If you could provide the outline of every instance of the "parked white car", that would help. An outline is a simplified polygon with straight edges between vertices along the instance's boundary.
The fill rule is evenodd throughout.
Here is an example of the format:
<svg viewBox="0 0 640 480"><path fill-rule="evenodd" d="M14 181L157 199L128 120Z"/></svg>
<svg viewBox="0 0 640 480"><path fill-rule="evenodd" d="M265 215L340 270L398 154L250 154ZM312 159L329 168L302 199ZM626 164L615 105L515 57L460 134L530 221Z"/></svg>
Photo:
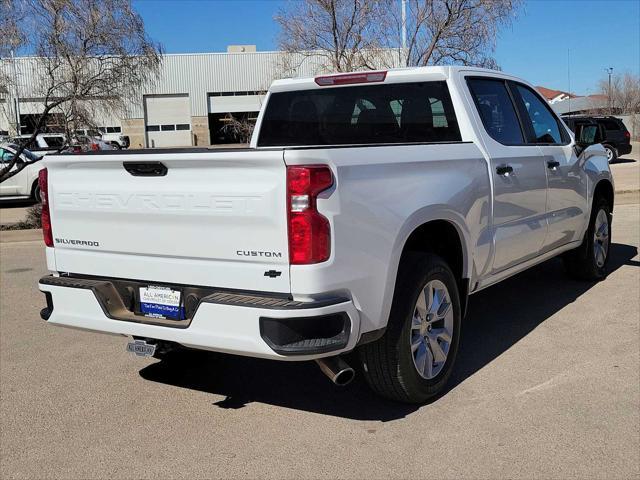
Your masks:
<svg viewBox="0 0 640 480"><path fill-rule="evenodd" d="M17 174L0 183L0 200L24 200L31 199L38 202L41 202L40 189L38 182L38 172L42 167L42 163L37 163L28 165ZM7 165L14 158L18 147L14 144L0 144L0 168ZM18 162L34 161L40 158L40 157L25 149L22 154ZM17 165L12 168L16 169Z"/></svg>
<svg viewBox="0 0 640 480"><path fill-rule="evenodd" d="M99 127L97 130L93 129L79 129L74 132L78 135L85 136L99 139L111 145L117 149L124 149L130 147L130 142L129 137L121 134L121 127Z"/></svg>
<svg viewBox="0 0 640 480"><path fill-rule="evenodd" d="M336 384L346 384L355 373L339 355L356 350L366 380L376 393L405 402L422 402L442 392L453 369L469 296L561 253L571 276L599 280L607 275L614 196L613 181L604 148L577 140L530 83L500 72L466 67L425 67L276 81L269 90L249 148L221 150L195 149L103 152L46 157L41 175L47 264L52 273L39 281L48 305L40 314L48 323L134 337L127 349L139 355L160 355L179 346L280 360L315 360Z"/></svg>
<svg viewBox="0 0 640 480"><path fill-rule="evenodd" d="M53 133L43 133L36 136L34 140L30 141L26 146L32 153L41 157L51 153L57 153L64 149L64 148L68 143L65 136L66 135ZM21 144L28 141L32 137L29 133L12 138L12 143L17 144Z"/></svg>

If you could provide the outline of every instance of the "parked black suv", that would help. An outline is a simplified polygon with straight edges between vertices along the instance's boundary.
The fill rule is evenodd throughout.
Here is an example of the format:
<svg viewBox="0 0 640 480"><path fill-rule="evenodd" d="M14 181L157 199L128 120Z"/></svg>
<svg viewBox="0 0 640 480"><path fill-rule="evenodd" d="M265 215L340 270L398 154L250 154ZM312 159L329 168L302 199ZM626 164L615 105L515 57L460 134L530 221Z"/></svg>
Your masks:
<svg viewBox="0 0 640 480"><path fill-rule="evenodd" d="M607 155L609 162L615 161L619 156L628 154L633 150L630 141L630 134L622 121L616 117L610 116L569 115L563 115L562 118L570 129L575 133L583 126L594 123L598 125L598 133L596 136L596 143L601 143L607 151Z"/></svg>

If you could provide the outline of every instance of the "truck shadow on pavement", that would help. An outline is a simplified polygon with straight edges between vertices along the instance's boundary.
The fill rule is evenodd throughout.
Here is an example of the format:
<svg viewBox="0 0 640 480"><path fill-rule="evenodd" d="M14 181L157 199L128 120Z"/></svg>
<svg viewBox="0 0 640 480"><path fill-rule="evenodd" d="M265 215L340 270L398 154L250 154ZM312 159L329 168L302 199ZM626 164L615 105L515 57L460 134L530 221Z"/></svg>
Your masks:
<svg viewBox="0 0 640 480"><path fill-rule="evenodd" d="M141 377L147 380L224 396L225 398L212 404L220 408L238 409L255 402L351 419L384 422L403 418L422 406L401 404L379 398L369 390L360 371L352 384L344 388L336 387L324 376L313 362L280 362L198 351L175 352L163 360L148 366L140 371ZM594 283L571 280L564 274L561 259L553 259L470 297L469 314L464 322L461 347L448 391L454 388L510 348L553 315L593 287ZM609 269L613 272L624 265L639 266L638 261L632 260L637 254L637 247L621 244L612 244ZM349 363L357 369L355 359ZM438 397L429 403L438 402Z"/></svg>

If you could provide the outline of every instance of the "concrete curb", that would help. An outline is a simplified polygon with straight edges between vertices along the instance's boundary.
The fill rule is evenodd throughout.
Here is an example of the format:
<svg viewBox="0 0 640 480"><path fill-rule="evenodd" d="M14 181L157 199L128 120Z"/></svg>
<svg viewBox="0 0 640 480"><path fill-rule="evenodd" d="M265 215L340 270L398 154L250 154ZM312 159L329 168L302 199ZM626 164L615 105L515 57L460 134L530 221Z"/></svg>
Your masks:
<svg viewBox="0 0 640 480"><path fill-rule="evenodd" d="M0 231L0 243L32 242L37 241L43 242L42 232L41 229L25 229L27 230L22 230Z"/></svg>

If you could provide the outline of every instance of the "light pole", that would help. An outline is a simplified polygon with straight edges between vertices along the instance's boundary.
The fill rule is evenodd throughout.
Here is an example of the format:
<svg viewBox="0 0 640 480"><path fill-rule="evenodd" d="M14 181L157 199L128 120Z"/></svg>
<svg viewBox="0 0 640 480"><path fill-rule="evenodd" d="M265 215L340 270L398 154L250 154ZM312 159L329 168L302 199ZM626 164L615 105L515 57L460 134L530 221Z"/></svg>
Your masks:
<svg viewBox="0 0 640 480"><path fill-rule="evenodd" d="M608 75L608 106L610 115L612 112L612 97L611 82L613 70L613 66L605 69L607 71Z"/></svg>
<svg viewBox="0 0 640 480"><path fill-rule="evenodd" d="M13 50L11 50L11 54L13 70L14 82L14 105L16 125L16 134L20 135L21 133L20 110L19 99L18 74L17 69L17 61Z"/></svg>

